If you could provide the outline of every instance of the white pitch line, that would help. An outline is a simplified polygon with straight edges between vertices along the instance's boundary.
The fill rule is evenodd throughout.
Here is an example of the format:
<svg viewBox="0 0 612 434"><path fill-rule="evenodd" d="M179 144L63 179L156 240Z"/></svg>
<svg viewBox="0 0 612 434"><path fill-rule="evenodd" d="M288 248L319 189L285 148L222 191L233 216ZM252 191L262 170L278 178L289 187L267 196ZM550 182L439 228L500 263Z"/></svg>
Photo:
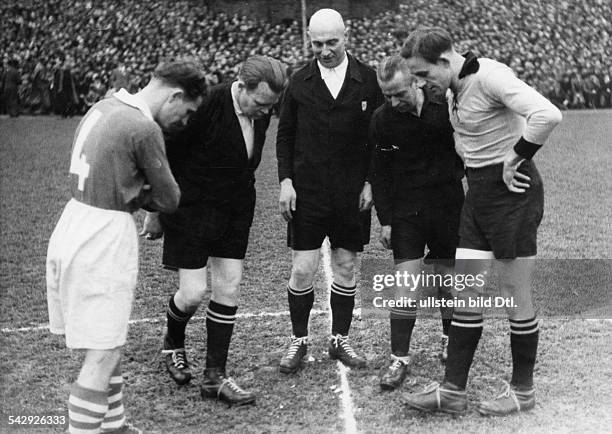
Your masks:
<svg viewBox="0 0 612 434"><path fill-rule="evenodd" d="M0 331L5 334L18 333L23 333L47 330L49 329L49 324L39 324L34 326L15 328L2 328ZM289 316L289 311L280 311L280 312L240 313L236 314L238 318L269 317ZM148 318L134 319L129 321L129 324L158 323L166 320L166 317L161 317L157 318ZM311 312L312 315L330 314L330 312L323 310L313 309ZM595 322L612 322L612 319L602 318L604 319L586 319L586 321ZM190 321L196 321L205 320L206 316L195 316L197 317L192 317ZM324 259L325 257L325 251L324 253ZM330 268L330 274L331 272L331 266Z"/></svg>
<svg viewBox="0 0 612 434"><path fill-rule="evenodd" d="M342 415L345 425L345 433L353 434L358 432L356 420L354 414L354 407L351 396L351 392L347 374L349 369L339 361L337 363L340 379L341 394L340 395L342 407ZM328 291L327 290L328 297L331 297L331 286L333 282L333 275L331 266L330 247L329 240L326 238L322 247L322 259L324 272ZM332 313L330 308L328 315L331 324L332 319Z"/></svg>
<svg viewBox="0 0 612 434"><path fill-rule="evenodd" d="M248 318L271 317L289 316L289 311L281 311L279 312L266 312L254 313L248 312L236 314L237 318ZM14 333L40 331L49 329L49 324L40 324L35 326L16 328L2 328L0 332L7 334ZM164 317L154 318L143 318L130 320L129 324L157 323L166 321L165 315ZM313 309L311 312L312 315L318 315L328 313L323 310ZM198 316L190 318L190 321L206 320L206 316Z"/></svg>

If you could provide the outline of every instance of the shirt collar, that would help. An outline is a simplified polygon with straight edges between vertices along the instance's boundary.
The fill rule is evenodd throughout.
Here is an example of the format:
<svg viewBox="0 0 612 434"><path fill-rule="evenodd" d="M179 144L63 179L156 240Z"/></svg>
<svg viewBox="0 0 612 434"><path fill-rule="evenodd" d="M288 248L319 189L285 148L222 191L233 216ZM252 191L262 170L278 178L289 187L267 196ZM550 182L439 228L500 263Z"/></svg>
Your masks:
<svg viewBox="0 0 612 434"><path fill-rule="evenodd" d="M242 111L240 108L238 101L238 83L239 82L235 81L231 84L231 94L233 103L233 107L236 114L236 115L241 116L246 116Z"/></svg>
<svg viewBox="0 0 612 434"><path fill-rule="evenodd" d="M479 64L478 59L476 55L470 51L464 54L465 60L461 70L458 77L460 80L468 75L476 73L479 69Z"/></svg>
<svg viewBox="0 0 612 434"><path fill-rule="evenodd" d="M361 74L360 74L358 61L355 59L347 52L348 64L348 73L351 78L359 82L363 82ZM306 81L310 79L315 75L320 74L318 66L318 61L313 58L305 68L306 73L303 79Z"/></svg>
<svg viewBox="0 0 612 434"><path fill-rule="evenodd" d="M340 64L333 68L328 68L324 66L317 60L317 64L319 68L321 75L323 79L334 73L339 75L341 77L345 77L348 66L348 55L345 51L345 56L343 60Z"/></svg>
<svg viewBox="0 0 612 434"><path fill-rule="evenodd" d="M141 111L143 115L152 121L154 121L153 116L149 107L141 98L135 95L129 93L123 88L113 94L114 97L125 104L135 108Z"/></svg>

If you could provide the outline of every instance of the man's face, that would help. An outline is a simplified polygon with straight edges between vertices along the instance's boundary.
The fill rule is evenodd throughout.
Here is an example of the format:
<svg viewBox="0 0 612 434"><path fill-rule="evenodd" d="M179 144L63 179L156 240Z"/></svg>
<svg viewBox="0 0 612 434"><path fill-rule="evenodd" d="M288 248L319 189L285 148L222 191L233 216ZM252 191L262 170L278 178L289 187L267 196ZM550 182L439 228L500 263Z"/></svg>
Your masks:
<svg viewBox="0 0 612 434"><path fill-rule="evenodd" d="M202 101L202 97L198 97L196 100L187 98L182 91L178 91L171 94L169 98L165 101L160 110L157 121L161 128L167 132L174 132L183 129L186 125L191 115L195 112Z"/></svg>
<svg viewBox="0 0 612 434"><path fill-rule="evenodd" d="M404 113L410 111L414 111L417 101L418 88L417 81L412 79L409 74L400 70L396 72L392 79L386 82L379 81L382 92L393 108L399 112Z"/></svg>
<svg viewBox="0 0 612 434"><path fill-rule="evenodd" d="M315 56L320 63L327 68L333 68L339 65L344 60L345 52L346 39L344 31L341 29L327 28L317 28L310 29L309 33L312 49Z"/></svg>
<svg viewBox="0 0 612 434"><path fill-rule="evenodd" d="M450 88L452 76L452 71L449 64L441 58L435 63L431 63L425 59L419 56L408 58L406 61L412 74L420 78L424 79L431 84L436 87L444 93Z"/></svg>
<svg viewBox="0 0 612 434"><path fill-rule="evenodd" d="M238 83L238 93L237 98L240 109L246 116L254 119L258 119L268 114L269 110L277 103L281 95L272 91L267 82L259 82L256 88L252 89L248 89L244 83L240 81Z"/></svg>

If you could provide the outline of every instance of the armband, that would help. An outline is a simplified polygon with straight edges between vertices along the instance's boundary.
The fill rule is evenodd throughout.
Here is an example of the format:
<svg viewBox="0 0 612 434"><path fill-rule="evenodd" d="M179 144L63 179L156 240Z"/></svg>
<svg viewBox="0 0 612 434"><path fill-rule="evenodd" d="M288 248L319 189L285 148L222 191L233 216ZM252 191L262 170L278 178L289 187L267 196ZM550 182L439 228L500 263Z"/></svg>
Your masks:
<svg viewBox="0 0 612 434"><path fill-rule="evenodd" d="M535 154L542 146L528 141L522 137L521 137L519 141L514 145L514 151L521 157L530 160Z"/></svg>

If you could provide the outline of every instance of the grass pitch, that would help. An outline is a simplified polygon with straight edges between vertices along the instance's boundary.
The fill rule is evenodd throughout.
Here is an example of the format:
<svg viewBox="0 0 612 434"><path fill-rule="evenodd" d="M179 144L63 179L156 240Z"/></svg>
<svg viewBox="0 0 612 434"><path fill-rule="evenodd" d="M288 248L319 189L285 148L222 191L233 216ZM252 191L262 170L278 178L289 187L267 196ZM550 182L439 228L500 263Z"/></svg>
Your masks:
<svg viewBox="0 0 612 434"><path fill-rule="evenodd" d="M196 364L193 384L178 388L166 375L160 353L166 302L177 286L176 274L160 269L161 242L141 241L141 270L132 318L148 320L131 325L124 358L125 399L129 420L149 432L332 432L344 430L338 393L339 378L336 366L326 357L327 315L319 314L311 316L312 359L298 375L286 377L278 373L277 365L286 344L290 326L288 315L248 317L238 320L230 352L229 372L242 385L259 393L257 406L232 409L214 401L201 401L197 388L204 363L205 322L198 318L187 327L189 356ZM431 379L440 379L444 369L435 358L440 327L438 319L418 320L413 342L414 367L401 392L381 393L376 375L388 358L388 320L370 317L354 322L352 336L355 346L367 355L369 368L348 373L358 429L364 432L455 432L606 432L612 424L612 385L612 322L560 318L565 308L599 318L610 317L610 279L601 279L600 267L595 273L597 278L568 289L572 294L555 290L558 273L552 265L545 267L539 294L547 317L543 325L536 374L538 405L531 413L505 418L483 418L471 411L464 417L424 416L405 409L400 400L401 393L419 389ZM69 385L76 377L81 355L65 350L62 339L43 330L14 331L21 327L35 327L47 322L44 269L47 241L68 198L67 173L73 132L78 119L37 118L0 119L0 290L2 339L0 433L20 429L27 433L35 427L8 425L8 416L64 414ZM555 258L568 260L570 271L583 272L589 260L611 258L612 236L609 192L612 185L611 111L565 112L565 119L536 158L546 186L546 214L539 233L540 256L555 264ZM285 246L285 225L277 210L278 189L272 127L257 176L258 204L246 261L240 313L255 314L287 311L285 284L290 270L290 252ZM469 389L471 403L494 394L511 370L506 320L489 320L486 325L472 369ZM365 260L391 257L376 241L379 228L374 218L372 241L362 256ZM317 282L315 309L326 310L325 282L321 274ZM38 427L36 432L62 430Z"/></svg>

